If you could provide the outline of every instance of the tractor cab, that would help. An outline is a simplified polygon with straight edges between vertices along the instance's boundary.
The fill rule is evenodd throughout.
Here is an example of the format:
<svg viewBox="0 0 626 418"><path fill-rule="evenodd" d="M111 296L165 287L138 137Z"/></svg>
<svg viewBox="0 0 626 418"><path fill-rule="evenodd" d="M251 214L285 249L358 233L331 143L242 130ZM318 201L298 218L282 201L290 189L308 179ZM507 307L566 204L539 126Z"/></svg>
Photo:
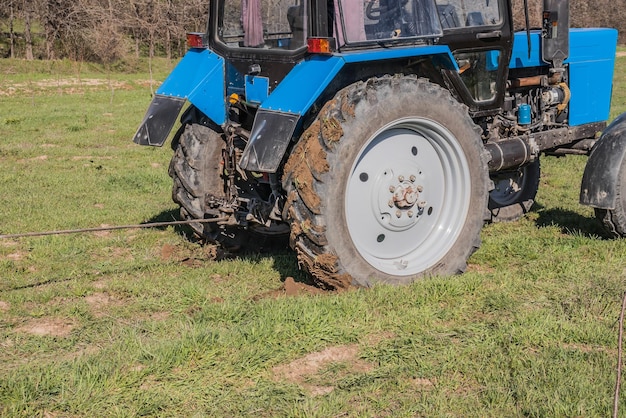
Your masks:
<svg viewBox="0 0 626 418"><path fill-rule="evenodd" d="M213 1L206 42L209 47L225 58L236 70L231 76L243 78L246 74L267 77L270 92L298 62L320 54L349 54L371 50L375 51L435 45L448 45L453 53L453 70L449 74L463 100L474 109L497 108L503 97L503 88L499 88L505 81L505 64L512 44L510 7L508 1L496 0L283 0L276 1L260 0L225 1ZM378 62L367 66L365 77L388 71L387 67ZM238 82L230 81L235 90Z"/></svg>

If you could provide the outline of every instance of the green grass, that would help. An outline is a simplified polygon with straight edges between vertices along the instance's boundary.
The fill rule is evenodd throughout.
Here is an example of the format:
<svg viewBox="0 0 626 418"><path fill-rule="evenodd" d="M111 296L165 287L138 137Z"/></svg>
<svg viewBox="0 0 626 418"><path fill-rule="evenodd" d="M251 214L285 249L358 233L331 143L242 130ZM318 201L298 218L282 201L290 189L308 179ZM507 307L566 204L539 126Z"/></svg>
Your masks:
<svg viewBox="0 0 626 418"><path fill-rule="evenodd" d="M534 210L520 222L485 226L482 248L471 257L469 272L459 277L426 279L405 287L380 286L335 294L282 296L279 290L287 276L303 279L292 253L273 253L213 262L208 250L187 239L187 228L166 228L0 241L0 416L277 416L302 417L459 416L603 417L611 415L617 353L617 320L625 285L626 241L604 239L590 209L578 205L578 190L585 157L542 158L542 179ZM0 234L172 219L176 212L167 171L171 150L138 147L130 141L151 98L147 70L109 73L98 67L68 62L34 63L0 60L0 91L17 90L0 98ZM612 117L626 110L626 57L617 58ZM63 84L70 77L102 80L96 86ZM172 63L157 61L155 79L163 79ZM626 398L620 397L620 410L626 411Z"/></svg>

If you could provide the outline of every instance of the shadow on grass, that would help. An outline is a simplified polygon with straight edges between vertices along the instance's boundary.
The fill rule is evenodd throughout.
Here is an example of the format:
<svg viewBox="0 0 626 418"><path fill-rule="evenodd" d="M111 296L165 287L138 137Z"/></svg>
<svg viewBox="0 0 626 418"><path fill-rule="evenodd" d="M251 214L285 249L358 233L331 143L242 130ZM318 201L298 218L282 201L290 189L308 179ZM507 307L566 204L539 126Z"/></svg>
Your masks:
<svg viewBox="0 0 626 418"><path fill-rule="evenodd" d="M572 211L559 208L547 209L539 203L532 207L532 211L538 213L538 217L535 224L539 227L558 226L563 234L584 236L590 238L597 238L606 239L607 237L599 221L593 217L587 217Z"/></svg>
<svg viewBox="0 0 626 418"><path fill-rule="evenodd" d="M154 223L167 222L180 221L179 211L177 208L172 210L164 211L146 221L145 223ZM177 234L180 235L193 242L199 242L193 231L192 228L187 225L174 225L172 226ZM163 226L161 227L155 227L155 229L164 230L171 226Z"/></svg>
<svg viewBox="0 0 626 418"><path fill-rule="evenodd" d="M230 251L220 250L216 251L216 260L231 259L243 259L255 262L265 258L271 258L275 269L280 273L282 281L291 276L296 282L312 285L313 283L310 277L298 268L298 262L294 251L289 248L287 235L281 239L271 238L269 239L258 234L250 234L249 239L249 244L244 250L236 251ZM210 246L210 243L205 243L198 237L190 226L186 225L173 225L174 231L184 239L195 244ZM181 220L178 209L175 209L162 212L146 221L146 223L168 222ZM164 230L171 226L163 226L154 228Z"/></svg>

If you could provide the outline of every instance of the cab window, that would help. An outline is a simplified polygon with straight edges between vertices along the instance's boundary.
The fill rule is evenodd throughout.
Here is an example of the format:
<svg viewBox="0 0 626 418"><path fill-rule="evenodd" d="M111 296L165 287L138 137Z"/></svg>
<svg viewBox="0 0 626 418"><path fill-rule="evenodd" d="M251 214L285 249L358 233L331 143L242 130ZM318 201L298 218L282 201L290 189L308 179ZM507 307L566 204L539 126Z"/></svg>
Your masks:
<svg viewBox="0 0 626 418"><path fill-rule="evenodd" d="M498 0L436 0L437 10L443 29L453 29L476 26L492 26L500 24L502 19Z"/></svg>

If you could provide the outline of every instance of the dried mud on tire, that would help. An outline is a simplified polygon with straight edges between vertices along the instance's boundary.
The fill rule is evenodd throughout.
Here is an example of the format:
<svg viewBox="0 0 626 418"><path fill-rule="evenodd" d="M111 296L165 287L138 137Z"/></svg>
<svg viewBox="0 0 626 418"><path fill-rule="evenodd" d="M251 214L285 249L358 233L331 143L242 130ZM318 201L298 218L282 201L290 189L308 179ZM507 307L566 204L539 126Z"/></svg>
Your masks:
<svg viewBox="0 0 626 418"><path fill-rule="evenodd" d="M285 166L282 184L288 195L283 215L291 224L290 245L296 252L299 265L311 274L317 285L326 289L342 289L352 285L369 286L378 282L405 284L425 275L436 274L450 275L465 271L467 258L480 246L480 231L487 216L488 185L487 154L480 139L480 130L469 116L466 107L454 99L446 89L414 76L385 76L353 84L343 89L322 107L316 119L306 130L294 148ZM368 207L368 195L377 202L392 188L375 179L394 171L393 161L401 156L392 145L402 141L401 130L416 139L413 148L423 147L426 155L442 155L441 160L419 160L418 151L408 150L416 159L405 162L399 170L409 170L406 176L401 172L393 179L425 178L424 185L432 190L452 190L444 197L434 196L436 209L432 218L430 208L426 216L430 220L409 222L409 227L397 229L384 223L386 213L377 206ZM361 228L371 230L374 238L387 239L394 252L378 256L376 244L371 245L367 234L360 234ZM353 179L362 179L372 179L357 196L351 190ZM385 154L379 162L367 153L382 143L392 144L382 149ZM455 232L447 235L437 233L441 228L429 227L434 221L439 226L453 228ZM365 158L369 158L367 167L360 177L353 173ZM411 272L392 267L398 263L411 263ZM410 232L425 237L402 244ZM433 176L422 176L422 166L432 170ZM457 197L462 196L463 209L455 209Z"/></svg>

